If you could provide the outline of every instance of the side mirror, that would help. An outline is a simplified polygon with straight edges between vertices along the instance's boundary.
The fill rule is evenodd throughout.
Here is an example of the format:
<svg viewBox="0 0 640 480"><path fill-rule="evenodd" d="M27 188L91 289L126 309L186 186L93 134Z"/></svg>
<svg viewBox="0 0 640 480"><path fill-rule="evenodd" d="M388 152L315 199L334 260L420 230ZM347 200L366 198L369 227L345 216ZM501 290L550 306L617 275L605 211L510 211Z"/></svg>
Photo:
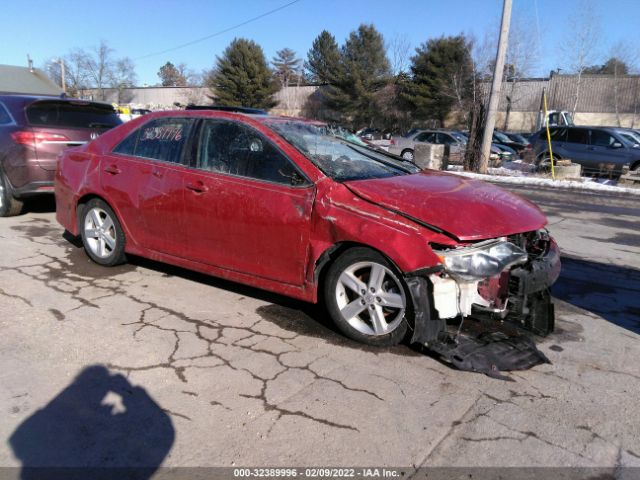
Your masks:
<svg viewBox="0 0 640 480"><path fill-rule="evenodd" d="M295 186L299 185L303 185L306 181L304 177L303 178L298 172L294 171L291 176L291 184Z"/></svg>
<svg viewBox="0 0 640 480"><path fill-rule="evenodd" d="M298 172L294 170L290 173L283 171L283 169L279 169L278 172L282 177L289 178L291 186L296 186L305 184L306 182L305 178L301 176Z"/></svg>
<svg viewBox="0 0 640 480"><path fill-rule="evenodd" d="M614 142L610 147L616 149L621 148L623 147L622 143L618 142Z"/></svg>

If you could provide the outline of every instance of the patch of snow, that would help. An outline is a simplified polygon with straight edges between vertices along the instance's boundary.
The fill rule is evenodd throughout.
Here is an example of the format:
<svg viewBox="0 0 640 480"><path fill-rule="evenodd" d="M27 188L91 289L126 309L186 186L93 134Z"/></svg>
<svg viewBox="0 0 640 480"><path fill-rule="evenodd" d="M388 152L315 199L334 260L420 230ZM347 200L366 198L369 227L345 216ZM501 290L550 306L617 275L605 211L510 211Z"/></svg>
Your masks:
<svg viewBox="0 0 640 480"><path fill-rule="evenodd" d="M477 173L460 171L452 171L451 173L471 178L499 183L528 186L548 187L555 188L572 189L601 192L622 193L630 194L640 196L640 188L634 188L617 186L615 181L606 179L585 179L585 181L573 180L555 180L548 178L525 175L520 172L514 172L506 169L511 174L498 174L503 168L495 169L489 169L490 173L486 175Z"/></svg>

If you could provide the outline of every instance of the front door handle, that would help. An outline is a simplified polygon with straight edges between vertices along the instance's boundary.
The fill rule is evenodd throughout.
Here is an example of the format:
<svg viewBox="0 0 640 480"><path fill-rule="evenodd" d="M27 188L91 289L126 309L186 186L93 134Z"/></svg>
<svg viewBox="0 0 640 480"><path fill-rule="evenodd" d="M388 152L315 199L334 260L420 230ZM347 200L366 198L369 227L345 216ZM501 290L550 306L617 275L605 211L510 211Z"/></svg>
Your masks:
<svg viewBox="0 0 640 480"><path fill-rule="evenodd" d="M209 190L207 186L201 181L197 181L195 182L191 182L186 184L186 188L197 194L201 194L206 192Z"/></svg>
<svg viewBox="0 0 640 480"><path fill-rule="evenodd" d="M117 175L121 173L121 170L115 165L110 165L104 169L105 172L110 174L113 175Z"/></svg>

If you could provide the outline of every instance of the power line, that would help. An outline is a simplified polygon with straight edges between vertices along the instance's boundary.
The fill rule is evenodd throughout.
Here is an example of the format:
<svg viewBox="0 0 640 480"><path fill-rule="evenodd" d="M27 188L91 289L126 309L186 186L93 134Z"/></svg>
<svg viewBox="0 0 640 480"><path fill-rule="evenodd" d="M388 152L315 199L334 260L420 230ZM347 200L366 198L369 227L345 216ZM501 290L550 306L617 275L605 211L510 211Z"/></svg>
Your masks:
<svg viewBox="0 0 640 480"><path fill-rule="evenodd" d="M147 54L136 58L133 60L139 60L163 54L196 44L201 42L223 34L235 29L243 26L265 17L281 10L301 1L302 0L293 0L281 6L257 16L235 25L214 33L183 44L160 51Z"/></svg>

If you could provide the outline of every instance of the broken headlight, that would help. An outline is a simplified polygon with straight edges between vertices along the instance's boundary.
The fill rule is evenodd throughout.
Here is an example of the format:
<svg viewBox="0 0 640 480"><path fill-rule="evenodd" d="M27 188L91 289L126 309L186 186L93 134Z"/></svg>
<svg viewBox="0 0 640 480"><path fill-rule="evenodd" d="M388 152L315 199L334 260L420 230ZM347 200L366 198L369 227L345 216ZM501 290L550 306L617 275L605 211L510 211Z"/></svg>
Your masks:
<svg viewBox="0 0 640 480"><path fill-rule="evenodd" d="M477 280L497 275L505 269L513 265L526 262L528 258L527 253L517 246L505 240L489 240L469 246L447 250L434 250L442 262L447 273L454 277L464 280Z"/></svg>

